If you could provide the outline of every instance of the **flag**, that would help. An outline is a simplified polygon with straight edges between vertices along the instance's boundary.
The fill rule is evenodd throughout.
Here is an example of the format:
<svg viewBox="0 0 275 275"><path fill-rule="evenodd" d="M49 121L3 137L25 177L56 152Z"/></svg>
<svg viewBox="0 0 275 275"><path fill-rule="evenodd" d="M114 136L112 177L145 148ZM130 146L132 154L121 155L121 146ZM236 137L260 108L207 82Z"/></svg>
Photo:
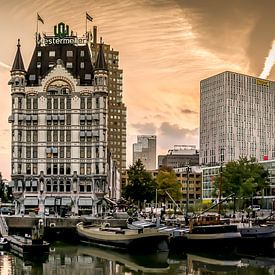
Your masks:
<svg viewBox="0 0 275 275"><path fill-rule="evenodd" d="M43 25L44 23L44 21L38 13L37 14L37 20L41 22Z"/></svg>
<svg viewBox="0 0 275 275"><path fill-rule="evenodd" d="M86 12L86 19L92 22L93 21L93 17L91 16Z"/></svg>

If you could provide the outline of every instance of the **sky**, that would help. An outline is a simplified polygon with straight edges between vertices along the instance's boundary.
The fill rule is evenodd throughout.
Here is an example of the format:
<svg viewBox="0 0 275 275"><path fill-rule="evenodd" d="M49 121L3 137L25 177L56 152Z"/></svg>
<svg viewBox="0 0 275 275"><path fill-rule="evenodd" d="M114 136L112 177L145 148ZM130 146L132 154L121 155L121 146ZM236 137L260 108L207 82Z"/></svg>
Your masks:
<svg viewBox="0 0 275 275"><path fill-rule="evenodd" d="M95 25L98 27L98 37L102 36L104 42L120 52L120 66L123 70L123 96L127 109L127 164L132 164L132 145L136 140L136 135L151 134L157 135L157 154L164 154L175 145L186 144L199 146L199 86L201 80L227 70L275 80L275 70L272 69L275 58L275 1L271 0L122 0L57 0L9 0L0 0L0 34L1 40L0 65L0 170L5 178L10 179L10 147L11 126L8 122L8 117L11 113L11 104L10 89L8 85L10 70L16 51L17 38L21 38L21 50L26 69L27 68L35 45L36 17L37 11L46 24L39 24L39 32L52 32L53 26L62 21L81 36L85 31L85 15L86 11L95 19L87 25L89 30Z"/></svg>

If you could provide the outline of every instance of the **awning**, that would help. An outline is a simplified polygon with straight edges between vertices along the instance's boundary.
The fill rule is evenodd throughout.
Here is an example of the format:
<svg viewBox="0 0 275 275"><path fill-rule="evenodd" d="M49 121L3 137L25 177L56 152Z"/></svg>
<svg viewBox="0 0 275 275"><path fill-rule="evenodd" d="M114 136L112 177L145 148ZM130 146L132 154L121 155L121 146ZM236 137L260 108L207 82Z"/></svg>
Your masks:
<svg viewBox="0 0 275 275"><path fill-rule="evenodd" d="M24 205L27 206L38 206L38 199L35 197L26 197L24 200Z"/></svg>
<svg viewBox="0 0 275 275"><path fill-rule="evenodd" d="M46 197L45 200L45 206L54 206L55 204L55 197Z"/></svg>
<svg viewBox="0 0 275 275"><path fill-rule="evenodd" d="M86 117L88 121L91 121L92 119L92 115L87 115Z"/></svg>
<svg viewBox="0 0 275 275"><path fill-rule="evenodd" d="M72 200L70 199L72 198L62 198L61 206L62 205L63 206L67 205L71 205Z"/></svg>
<svg viewBox="0 0 275 275"><path fill-rule="evenodd" d="M58 115L53 115L52 118L54 120L58 120Z"/></svg>
<svg viewBox="0 0 275 275"><path fill-rule="evenodd" d="M85 115L80 115L80 120L85 120Z"/></svg>
<svg viewBox="0 0 275 275"><path fill-rule="evenodd" d="M36 115L32 115L32 119L33 121L37 121L38 120L38 116Z"/></svg>
<svg viewBox="0 0 275 275"><path fill-rule="evenodd" d="M84 137L85 135L85 131L80 131L80 137Z"/></svg>
<svg viewBox="0 0 275 275"><path fill-rule="evenodd" d="M30 115L26 115L25 119L26 117L26 121L30 121L31 120L31 116Z"/></svg>
<svg viewBox="0 0 275 275"><path fill-rule="evenodd" d="M92 136L92 132L91 131L87 131L86 134L87 137L91 137Z"/></svg>
<svg viewBox="0 0 275 275"><path fill-rule="evenodd" d="M47 115L47 121L51 120L51 115Z"/></svg>
<svg viewBox="0 0 275 275"><path fill-rule="evenodd" d="M99 135L99 131L92 131L92 135L96 137L100 136Z"/></svg>
<svg viewBox="0 0 275 275"><path fill-rule="evenodd" d="M79 198L78 205L81 206L92 206L93 204L92 198Z"/></svg>
<svg viewBox="0 0 275 275"><path fill-rule="evenodd" d="M92 117L94 120L99 120L99 114L93 114Z"/></svg>
<svg viewBox="0 0 275 275"><path fill-rule="evenodd" d="M59 115L59 119L60 121L64 121L65 120L65 116L63 115Z"/></svg>

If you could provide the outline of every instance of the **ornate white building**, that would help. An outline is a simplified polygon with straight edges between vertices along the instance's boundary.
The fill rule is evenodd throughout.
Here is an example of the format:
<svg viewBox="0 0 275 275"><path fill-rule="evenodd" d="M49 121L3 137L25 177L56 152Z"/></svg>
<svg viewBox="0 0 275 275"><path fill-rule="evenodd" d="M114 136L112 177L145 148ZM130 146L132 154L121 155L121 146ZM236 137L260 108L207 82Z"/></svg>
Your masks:
<svg viewBox="0 0 275 275"><path fill-rule="evenodd" d="M8 120L12 125L12 180L14 184L14 196L16 200L16 211L25 213L36 208L43 214L47 207L50 211L61 214L67 211L71 211L76 214L86 213L95 214L102 211L102 201L105 195L112 197L119 196L117 189L119 178L107 146L108 114L108 69L104 56L104 45L101 41L96 57L92 56L91 43L85 36L80 38L69 32L69 27L62 22L55 27L55 31L53 35L41 37L38 33L35 49L29 67L25 70L20 50L20 41L18 41L17 51L11 72L11 78L9 82L11 86L12 106L11 115ZM96 60L95 64L91 60Z"/></svg>

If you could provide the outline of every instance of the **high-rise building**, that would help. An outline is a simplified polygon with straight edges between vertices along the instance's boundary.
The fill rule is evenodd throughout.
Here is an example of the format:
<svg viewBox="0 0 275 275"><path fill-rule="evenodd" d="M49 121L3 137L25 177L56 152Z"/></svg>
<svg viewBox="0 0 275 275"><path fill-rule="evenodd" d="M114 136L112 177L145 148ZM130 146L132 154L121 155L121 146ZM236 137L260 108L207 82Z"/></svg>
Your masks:
<svg viewBox="0 0 275 275"><path fill-rule="evenodd" d="M176 168L183 167L187 165L194 166L199 165L199 151L197 150L195 145L174 145L173 149L168 150L168 154L164 155L159 155L158 158L158 166L159 168L164 167Z"/></svg>
<svg viewBox="0 0 275 275"><path fill-rule="evenodd" d="M139 159L141 160L144 165L146 170L152 170L156 169L156 136L154 135L139 135L141 136L137 136L137 143L133 143L133 163L134 163Z"/></svg>
<svg viewBox="0 0 275 275"><path fill-rule="evenodd" d="M201 81L200 86L200 163L204 165L213 165L239 159L240 156L254 157L258 160L275 159L275 82L269 81L246 75L227 71Z"/></svg>
<svg viewBox="0 0 275 275"><path fill-rule="evenodd" d="M123 101L123 70L119 68L119 52L114 50L110 45L104 44L104 54L106 62L108 65L109 75L108 88L109 92L108 101L108 147L112 154L112 158L116 163L116 165L121 173L126 170L126 107ZM92 38L90 42L91 47L92 59L93 63L95 63L100 44L97 41L97 28L95 25L93 29L93 34Z"/></svg>
<svg viewBox="0 0 275 275"><path fill-rule="evenodd" d="M104 49L109 47L100 42L97 46L96 56L93 52L92 44L88 36L77 37L64 23L59 23L54 29L54 33L50 35L37 35L36 45L28 69L25 70L18 40L17 51L11 72L11 81L12 111L9 121L12 125L12 178L14 185L14 194L16 201L16 211L29 211L34 208L38 208L43 213L47 207L59 214L69 210L75 213L91 213L95 214L101 211L102 200L105 195L113 196L116 192L115 188L116 174L108 147L108 119L110 102L108 104L109 86L109 70L106 62Z"/></svg>

